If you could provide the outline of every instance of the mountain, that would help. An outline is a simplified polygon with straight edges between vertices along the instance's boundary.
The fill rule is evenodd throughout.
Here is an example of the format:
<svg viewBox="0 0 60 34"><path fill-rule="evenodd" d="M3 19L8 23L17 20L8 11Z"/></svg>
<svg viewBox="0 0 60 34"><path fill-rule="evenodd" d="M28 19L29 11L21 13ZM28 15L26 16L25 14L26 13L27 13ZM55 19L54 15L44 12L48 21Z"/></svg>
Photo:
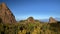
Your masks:
<svg viewBox="0 0 60 34"><path fill-rule="evenodd" d="M58 21L56 20L52 17L49 18L49 23L56 23Z"/></svg>
<svg viewBox="0 0 60 34"><path fill-rule="evenodd" d="M26 20L29 22L33 22L34 24L35 21L33 17L30 17Z"/></svg>
<svg viewBox="0 0 60 34"><path fill-rule="evenodd" d="M15 23L16 22L15 17L11 11L10 10L5 3L1 3L0 6L0 22L7 23Z"/></svg>
<svg viewBox="0 0 60 34"><path fill-rule="evenodd" d="M45 22L49 22L49 19L40 19L40 21ZM60 21L60 18L54 18L55 20Z"/></svg>

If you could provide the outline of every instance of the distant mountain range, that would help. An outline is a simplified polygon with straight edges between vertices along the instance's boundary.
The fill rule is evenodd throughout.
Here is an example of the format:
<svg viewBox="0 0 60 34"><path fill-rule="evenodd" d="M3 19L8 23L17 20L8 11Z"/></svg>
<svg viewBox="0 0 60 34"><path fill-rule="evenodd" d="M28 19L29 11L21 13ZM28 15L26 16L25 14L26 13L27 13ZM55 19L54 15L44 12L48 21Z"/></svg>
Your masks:
<svg viewBox="0 0 60 34"><path fill-rule="evenodd" d="M49 22L49 19L40 19L40 21L45 22ZM60 21L60 18L54 18L55 20Z"/></svg>
<svg viewBox="0 0 60 34"><path fill-rule="evenodd" d="M40 19L41 22L48 22L50 20L48 19Z"/></svg>
<svg viewBox="0 0 60 34"><path fill-rule="evenodd" d="M49 19L39 19L39 21L44 22L49 22ZM54 18L55 20L60 21L60 18ZM20 21L18 18L17 21ZM23 20L22 18L21 20Z"/></svg>
<svg viewBox="0 0 60 34"><path fill-rule="evenodd" d="M60 18L54 18L58 21L60 21Z"/></svg>

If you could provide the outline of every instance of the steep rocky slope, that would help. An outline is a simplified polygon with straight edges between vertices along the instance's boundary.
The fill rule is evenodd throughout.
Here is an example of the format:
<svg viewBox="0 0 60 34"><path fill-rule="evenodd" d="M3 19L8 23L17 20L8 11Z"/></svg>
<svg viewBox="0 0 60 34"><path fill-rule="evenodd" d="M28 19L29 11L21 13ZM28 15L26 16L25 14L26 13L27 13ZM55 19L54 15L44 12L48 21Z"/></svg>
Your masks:
<svg viewBox="0 0 60 34"><path fill-rule="evenodd" d="M1 21L0 22L7 23L15 23L16 22L15 17L11 11L10 10L5 3L1 3L0 6L0 19Z"/></svg>

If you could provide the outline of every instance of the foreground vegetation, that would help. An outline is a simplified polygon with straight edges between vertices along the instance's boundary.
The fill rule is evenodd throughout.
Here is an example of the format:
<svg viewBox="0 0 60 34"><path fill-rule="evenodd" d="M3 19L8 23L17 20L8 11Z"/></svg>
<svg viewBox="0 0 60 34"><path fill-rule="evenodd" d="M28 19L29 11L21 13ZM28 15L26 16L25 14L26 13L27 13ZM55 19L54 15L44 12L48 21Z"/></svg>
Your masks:
<svg viewBox="0 0 60 34"><path fill-rule="evenodd" d="M10 24L6 24L0 23L0 34L60 34L60 23L50 23L52 24L46 23L40 23L36 22L38 23L20 23Z"/></svg>

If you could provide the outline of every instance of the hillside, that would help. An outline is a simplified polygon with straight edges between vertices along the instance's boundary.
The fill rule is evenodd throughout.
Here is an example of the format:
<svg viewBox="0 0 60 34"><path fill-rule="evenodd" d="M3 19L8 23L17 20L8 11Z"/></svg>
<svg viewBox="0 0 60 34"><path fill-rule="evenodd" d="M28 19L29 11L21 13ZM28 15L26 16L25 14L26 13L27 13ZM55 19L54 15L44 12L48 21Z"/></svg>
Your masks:
<svg viewBox="0 0 60 34"><path fill-rule="evenodd" d="M31 22L27 23L23 22L24 23L18 22L20 23L12 24L4 24L0 23L0 34L60 34L60 23L38 23L40 22L33 23L29 23Z"/></svg>

